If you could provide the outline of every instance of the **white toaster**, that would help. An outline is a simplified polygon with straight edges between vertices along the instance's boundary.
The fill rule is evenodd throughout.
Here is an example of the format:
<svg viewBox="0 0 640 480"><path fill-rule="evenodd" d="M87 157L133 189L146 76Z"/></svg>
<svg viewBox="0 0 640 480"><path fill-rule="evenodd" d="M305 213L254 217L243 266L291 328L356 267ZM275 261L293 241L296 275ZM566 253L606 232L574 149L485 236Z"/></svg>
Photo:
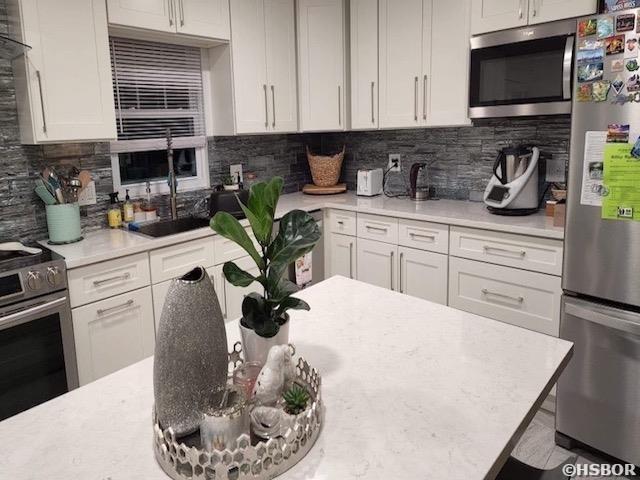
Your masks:
<svg viewBox="0 0 640 480"><path fill-rule="evenodd" d="M377 169L365 170L358 170L357 175L357 195L366 196L373 196L380 195L383 191L383 170L380 168Z"/></svg>

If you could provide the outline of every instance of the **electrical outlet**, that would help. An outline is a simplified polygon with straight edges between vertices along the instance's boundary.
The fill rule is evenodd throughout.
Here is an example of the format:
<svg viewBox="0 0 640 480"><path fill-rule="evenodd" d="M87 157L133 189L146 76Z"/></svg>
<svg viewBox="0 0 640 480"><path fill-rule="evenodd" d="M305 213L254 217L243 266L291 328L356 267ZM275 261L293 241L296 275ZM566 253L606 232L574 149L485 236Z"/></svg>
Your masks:
<svg viewBox="0 0 640 480"><path fill-rule="evenodd" d="M242 164L233 164L235 165L230 165L230 176L237 182L243 183L243 171Z"/></svg>
<svg viewBox="0 0 640 480"><path fill-rule="evenodd" d="M388 167L389 172L401 172L401 155L399 154L389 154Z"/></svg>
<svg viewBox="0 0 640 480"><path fill-rule="evenodd" d="M564 160L560 159L546 159L546 169L545 180L550 183L566 183L565 164Z"/></svg>

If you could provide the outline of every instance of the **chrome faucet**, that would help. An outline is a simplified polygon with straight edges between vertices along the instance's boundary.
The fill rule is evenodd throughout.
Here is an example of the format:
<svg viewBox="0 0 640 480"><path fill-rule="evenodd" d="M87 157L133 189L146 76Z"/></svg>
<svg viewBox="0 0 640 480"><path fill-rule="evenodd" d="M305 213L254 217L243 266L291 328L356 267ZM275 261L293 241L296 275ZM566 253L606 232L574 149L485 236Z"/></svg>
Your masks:
<svg viewBox="0 0 640 480"><path fill-rule="evenodd" d="M178 218L177 211L177 201L176 199L177 183L176 177L174 169L173 152L173 145L171 133L171 129L167 129L167 149L168 171L168 182L170 190L170 203L171 219L174 220Z"/></svg>

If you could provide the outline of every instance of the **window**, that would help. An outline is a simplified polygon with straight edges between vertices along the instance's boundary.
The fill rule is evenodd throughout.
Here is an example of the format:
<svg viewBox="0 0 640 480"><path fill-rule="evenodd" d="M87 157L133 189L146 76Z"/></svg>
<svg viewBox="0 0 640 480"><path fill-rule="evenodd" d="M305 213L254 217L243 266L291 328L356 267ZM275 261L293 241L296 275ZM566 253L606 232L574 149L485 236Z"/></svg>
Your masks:
<svg viewBox="0 0 640 480"><path fill-rule="evenodd" d="M111 143L114 188L118 190L131 189L136 196L144 193L144 184L150 180L153 193L168 193L167 135L170 131L174 152L174 169L178 178L178 190L184 190L208 187L208 171L206 159L206 141L204 120L201 52L198 48L111 37L110 42L112 70L118 139Z"/></svg>

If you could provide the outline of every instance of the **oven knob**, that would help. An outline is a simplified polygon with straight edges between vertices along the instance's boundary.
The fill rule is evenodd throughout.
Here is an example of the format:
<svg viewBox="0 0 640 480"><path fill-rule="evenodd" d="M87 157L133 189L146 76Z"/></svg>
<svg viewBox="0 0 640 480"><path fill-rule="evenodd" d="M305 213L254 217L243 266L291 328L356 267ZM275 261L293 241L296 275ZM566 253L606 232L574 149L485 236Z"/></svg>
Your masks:
<svg viewBox="0 0 640 480"><path fill-rule="evenodd" d="M39 290L42 286L43 280L39 271L30 271L27 275L27 284L30 290Z"/></svg>
<svg viewBox="0 0 640 480"><path fill-rule="evenodd" d="M48 267L47 270L47 280L49 284L53 287L55 287L59 286L62 282L62 277L60 273L60 271L58 267Z"/></svg>

